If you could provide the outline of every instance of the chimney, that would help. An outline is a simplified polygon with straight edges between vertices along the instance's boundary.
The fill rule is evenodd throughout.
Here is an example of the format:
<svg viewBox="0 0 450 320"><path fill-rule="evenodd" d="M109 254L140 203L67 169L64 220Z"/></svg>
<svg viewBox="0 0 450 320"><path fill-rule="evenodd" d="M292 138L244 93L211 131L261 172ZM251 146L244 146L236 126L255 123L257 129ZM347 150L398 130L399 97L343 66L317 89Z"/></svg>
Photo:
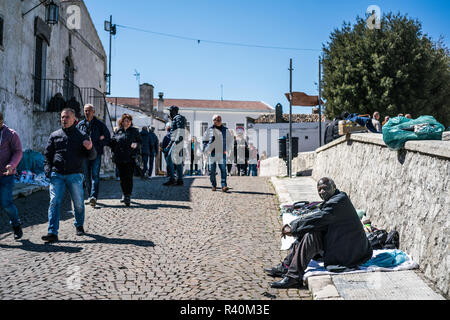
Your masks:
<svg viewBox="0 0 450 320"><path fill-rule="evenodd" d="M164 94L163 92L159 92L158 94L159 98L157 104L157 110L160 112L164 112L164 100L163 98Z"/></svg>
<svg viewBox="0 0 450 320"><path fill-rule="evenodd" d="M152 113L153 111L153 95L154 89L153 85L147 84L149 83L145 83L141 85L140 86L140 87L139 107L144 111L146 111Z"/></svg>

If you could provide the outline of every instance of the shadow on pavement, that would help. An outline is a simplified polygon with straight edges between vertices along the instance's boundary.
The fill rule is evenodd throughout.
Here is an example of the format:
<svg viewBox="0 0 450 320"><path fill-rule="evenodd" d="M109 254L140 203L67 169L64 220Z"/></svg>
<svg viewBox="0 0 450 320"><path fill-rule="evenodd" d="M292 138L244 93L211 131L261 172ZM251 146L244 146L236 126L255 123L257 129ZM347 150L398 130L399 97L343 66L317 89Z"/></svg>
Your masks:
<svg viewBox="0 0 450 320"><path fill-rule="evenodd" d="M190 193L190 189L195 179L196 178L183 178L184 186L162 186L169 178L156 178L143 180L135 177L133 185L132 199L164 201L189 202L191 201ZM120 186L120 182L117 181L114 187L114 197L111 197L111 194L101 194L98 201L104 200L119 199L122 195Z"/></svg>
<svg viewBox="0 0 450 320"><path fill-rule="evenodd" d="M272 193L257 192L247 191L230 191L230 193L244 194L259 195L270 195L272 196L276 194Z"/></svg>
<svg viewBox="0 0 450 320"><path fill-rule="evenodd" d="M20 240L21 244L20 246L12 245L8 245L0 244L0 248L7 249L20 249L25 251L34 252L43 252L50 253L54 252L73 253L77 253L81 252L84 248L76 247L61 246L50 244L44 244L46 243L39 244L33 243L28 240Z"/></svg>
<svg viewBox="0 0 450 320"><path fill-rule="evenodd" d="M40 191L23 198L19 198L13 201L19 211L19 216L22 222L22 228L26 228L30 226L48 223L49 191ZM73 219L72 209L70 196L66 190L66 192L61 207L60 221L63 221ZM9 221L8 215L0 209L0 235L12 231Z"/></svg>
<svg viewBox="0 0 450 320"><path fill-rule="evenodd" d="M153 247L155 246L154 242L146 240L125 239L119 238L110 238L99 235L91 234L86 233L85 236L88 237L92 238L94 240L88 240L74 241L64 240L57 242L60 243L65 243L84 244L88 244L97 243L105 244L128 245L132 245L144 247Z"/></svg>
<svg viewBox="0 0 450 320"><path fill-rule="evenodd" d="M191 207L182 205L160 204L143 204L133 201L131 201L131 205L130 207L126 207L123 203L115 205L106 204L100 203L102 202L97 202L97 206L100 207L95 209L108 208L115 208L134 209L136 208L141 209L156 210L160 208L164 208L183 209L192 209Z"/></svg>

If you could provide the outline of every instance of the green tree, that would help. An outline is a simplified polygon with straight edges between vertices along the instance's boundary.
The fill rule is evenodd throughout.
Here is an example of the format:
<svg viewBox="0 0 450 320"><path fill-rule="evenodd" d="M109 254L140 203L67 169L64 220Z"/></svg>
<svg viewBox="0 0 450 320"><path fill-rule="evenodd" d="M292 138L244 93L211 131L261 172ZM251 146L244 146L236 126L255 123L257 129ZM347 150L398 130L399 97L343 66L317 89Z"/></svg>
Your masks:
<svg viewBox="0 0 450 320"><path fill-rule="evenodd" d="M323 46L323 63L324 67L323 96L326 100L325 113L331 119L345 111L353 113L368 114L378 111L383 115L395 116L400 113L411 113L414 119L422 115L431 115L447 127L450 125L450 64L449 51L440 39L435 42L426 34L422 34L422 27L420 22L401 15L389 13L381 18L381 29L370 29L366 27L366 21L359 17L353 26L344 22L342 29L336 29L331 33L329 42Z"/></svg>

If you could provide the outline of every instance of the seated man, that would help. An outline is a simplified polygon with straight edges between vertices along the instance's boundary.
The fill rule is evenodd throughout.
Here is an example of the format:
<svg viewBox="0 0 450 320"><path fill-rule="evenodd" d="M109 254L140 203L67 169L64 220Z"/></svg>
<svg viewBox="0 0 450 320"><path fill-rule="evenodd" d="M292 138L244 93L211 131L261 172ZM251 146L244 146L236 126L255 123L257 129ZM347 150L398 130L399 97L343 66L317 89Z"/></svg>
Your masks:
<svg viewBox="0 0 450 320"><path fill-rule="evenodd" d="M288 255L280 265L265 270L269 275L283 277L281 281L271 283L271 288L297 288L302 286L304 273L311 259L319 255L323 256L325 267L333 265L352 268L364 263L372 257L372 249L356 211L346 193L338 190L332 179L326 177L319 180L317 187L319 195L324 201L320 206L320 211L298 218L282 228L282 236L293 236L297 238L291 247Z"/></svg>

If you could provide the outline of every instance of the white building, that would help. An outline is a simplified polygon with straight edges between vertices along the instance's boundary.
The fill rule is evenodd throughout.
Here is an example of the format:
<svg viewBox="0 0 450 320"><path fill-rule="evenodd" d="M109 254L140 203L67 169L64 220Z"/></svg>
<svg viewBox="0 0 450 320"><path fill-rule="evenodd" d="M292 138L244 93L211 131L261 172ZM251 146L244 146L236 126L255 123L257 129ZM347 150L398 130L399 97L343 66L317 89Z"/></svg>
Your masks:
<svg viewBox="0 0 450 320"><path fill-rule="evenodd" d="M275 115L269 115L263 116L249 124L249 139L258 149L261 156L264 152L267 158L278 157L279 153L279 138L288 136L289 128L288 115L284 114L282 122L275 122ZM319 119L318 114L293 114L292 127L292 136L298 138L298 152L307 152L315 150L320 146L319 141ZM321 140L323 145L323 140L326 127L329 121L322 117L322 130Z"/></svg>
<svg viewBox="0 0 450 320"><path fill-rule="evenodd" d="M107 98L109 112L111 115L112 119L119 119L123 113L128 113L133 116L133 122L136 127L149 126L155 127L155 132L161 142L165 134L165 124L168 120L168 108L173 105L179 107L179 113L186 117L186 125L191 136L197 137L197 141L201 141L204 133L208 127L212 126L212 119L213 115L217 114L221 115L224 125L233 131L240 128L246 131L252 118L259 118L261 115L274 113L274 108L263 102L257 101L202 100L198 99L165 99L161 92L158 99L153 98L153 86L149 84L142 84L140 87L140 98L114 97ZM160 167L163 171L164 165L161 161Z"/></svg>

